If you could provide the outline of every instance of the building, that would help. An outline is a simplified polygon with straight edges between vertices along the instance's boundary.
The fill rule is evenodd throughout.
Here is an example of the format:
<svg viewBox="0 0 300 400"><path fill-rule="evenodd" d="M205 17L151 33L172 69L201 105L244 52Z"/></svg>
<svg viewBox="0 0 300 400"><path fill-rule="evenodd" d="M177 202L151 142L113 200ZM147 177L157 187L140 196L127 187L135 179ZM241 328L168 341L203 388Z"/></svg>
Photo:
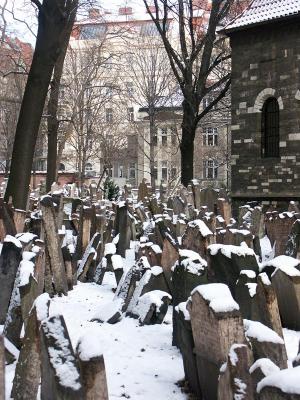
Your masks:
<svg viewBox="0 0 300 400"><path fill-rule="evenodd" d="M279 203L289 200L300 200L300 100L300 0L253 0L243 13L227 25L225 32L229 36L232 50L232 140L231 144L232 154L231 176L232 180L232 196L235 201L255 200Z"/></svg>
<svg viewBox="0 0 300 400"><path fill-rule="evenodd" d="M180 180L180 167L181 101L176 94L176 85L158 33L155 26L146 10L135 10L131 7L122 7L116 10L105 10L91 9L87 18L76 22L74 28L66 61L64 77L62 119L73 121L72 133L67 127L62 132L66 141L60 167L67 171L72 170L81 171L81 176L98 178L105 170L120 186L128 182L136 186L146 177L150 182L150 153L154 158L154 174L157 187L163 181L171 185ZM229 132L228 127L229 115L227 107L226 112L214 109L202 122L197 131L195 142L195 177L205 185L219 186L228 184L228 142ZM166 81L163 88L159 90L149 99L152 88L147 88L149 75L154 72L148 68L155 57L161 76L152 77L160 83ZM208 1L199 1L195 6L195 27L209 18ZM178 39L175 20L170 19L167 26L175 46ZM78 75L72 68L76 65L77 70L90 70L89 76L83 76L83 80L78 87L73 87ZM155 115L152 153L150 146L150 108ZM211 102L210 98L205 98L203 102ZM94 62L98 63L93 71Z"/></svg>

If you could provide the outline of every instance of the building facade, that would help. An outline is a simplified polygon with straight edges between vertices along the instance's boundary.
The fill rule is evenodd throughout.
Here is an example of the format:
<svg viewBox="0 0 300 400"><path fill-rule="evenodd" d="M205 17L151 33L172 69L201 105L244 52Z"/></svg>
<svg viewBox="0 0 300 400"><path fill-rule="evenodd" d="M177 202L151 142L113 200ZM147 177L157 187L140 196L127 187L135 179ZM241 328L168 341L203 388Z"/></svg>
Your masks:
<svg viewBox="0 0 300 400"><path fill-rule="evenodd" d="M255 200L279 203L286 200L299 199L300 187L300 69L300 1L282 0L254 0L239 17L229 24L225 30L230 39L232 51L232 138L231 145L232 155L231 178L232 198L238 201Z"/></svg>

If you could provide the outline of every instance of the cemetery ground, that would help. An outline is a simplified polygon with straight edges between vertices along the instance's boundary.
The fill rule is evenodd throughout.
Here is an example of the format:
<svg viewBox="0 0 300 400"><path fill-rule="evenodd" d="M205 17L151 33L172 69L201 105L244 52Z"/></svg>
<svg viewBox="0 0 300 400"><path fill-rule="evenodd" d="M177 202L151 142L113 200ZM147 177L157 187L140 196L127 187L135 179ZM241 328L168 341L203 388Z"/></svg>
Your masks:
<svg viewBox="0 0 300 400"><path fill-rule="evenodd" d="M0 400L65 399L102 400L123 398L140 399L257 400L300 400L300 259L300 212L296 203L291 203L282 211L251 204L241 205L234 216L231 202L225 191L200 188L197 181L187 188L180 187L173 196L167 197L163 191L156 197L143 181L136 196L126 186L117 201L108 201L100 198L92 189L87 198L79 199L73 191L53 189L52 193L42 196L37 191L31 194L28 212L16 210L0 201L0 235L2 244L0 258L0 321L2 328L0 339Z"/></svg>

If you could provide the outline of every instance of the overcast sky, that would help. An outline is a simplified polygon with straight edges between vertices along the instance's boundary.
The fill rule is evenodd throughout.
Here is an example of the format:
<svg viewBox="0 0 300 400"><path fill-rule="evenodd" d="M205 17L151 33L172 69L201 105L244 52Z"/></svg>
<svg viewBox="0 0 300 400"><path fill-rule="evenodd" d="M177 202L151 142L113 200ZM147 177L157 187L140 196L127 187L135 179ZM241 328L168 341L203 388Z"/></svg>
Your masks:
<svg viewBox="0 0 300 400"><path fill-rule="evenodd" d="M37 28L36 11L36 7L32 5L31 0L7 0L7 6L8 12L5 13L5 18L7 22L7 31L14 36L17 36L24 41L30 42L33 46L35 42L35 38L34 34ZM143 0L97 0L98 4L103 8L116 10L125 5L131 6L136 9L144 8L143 5ZM6 0L0 0L0 5L4 4ZM77 17L82 19L82 13Z"/></svg>

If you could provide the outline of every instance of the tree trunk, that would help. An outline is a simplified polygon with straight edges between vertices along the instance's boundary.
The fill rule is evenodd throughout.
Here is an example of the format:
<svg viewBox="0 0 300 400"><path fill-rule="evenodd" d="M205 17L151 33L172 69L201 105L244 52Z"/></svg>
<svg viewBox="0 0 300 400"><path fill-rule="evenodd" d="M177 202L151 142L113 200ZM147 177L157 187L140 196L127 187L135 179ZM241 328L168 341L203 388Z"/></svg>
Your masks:
<svg viewBox="0 0 300 400"><path fill-rule="evenodd" d="M58 156L57 143L58 136L59 122L57 116L59 96L59 92L65 57L66 55L69 39L71 32L75 19L76 13L72 13L67 26L67 32L65 40L63 44L61 52L54 67L53 80L51 85L50 96L48 104L48 116L47 120L48 128L48 143L47 162L47 166L46 189L48 193L51 189L51 186L53 182L57 181L57 177L59 164L57 161Z"/></svg>
<svg viewBox="0 0 300 400"><path fill-rule="evenodd" d="M182 136L180 145L181 155L181 182L186 188L194 176L194 141L197 124L195 116L198 115L193 111L193 107L191 107L191 101L187 102L185 99L183 102L183 111L182 132Z"/></svg>
<svg viewBox="0 0 300 400"><path fill-rule="evenodd" d="M45 0L40 7L38 19L39 23L36 45L31 66L29 73L21 106L16 132L13 149L10 174L4 200L8 202L11 196L14 207L20 209L26 209L27 199L29 188L32 164L36 142L46 97L54 66L61 50L61 37L65 28L69 14L60 9L60 4L51 0Z"/></svg>
<svg viewBox="0 0 300 400"><path fill-rule="evenodd" d="M149 145L150 149L149 153L150 169L150 175L152 192L155 193L155 154L154 137L156 133L155 120L154 111L155 110L150 107L149 108L149 120L150 136Z"/></svg>

